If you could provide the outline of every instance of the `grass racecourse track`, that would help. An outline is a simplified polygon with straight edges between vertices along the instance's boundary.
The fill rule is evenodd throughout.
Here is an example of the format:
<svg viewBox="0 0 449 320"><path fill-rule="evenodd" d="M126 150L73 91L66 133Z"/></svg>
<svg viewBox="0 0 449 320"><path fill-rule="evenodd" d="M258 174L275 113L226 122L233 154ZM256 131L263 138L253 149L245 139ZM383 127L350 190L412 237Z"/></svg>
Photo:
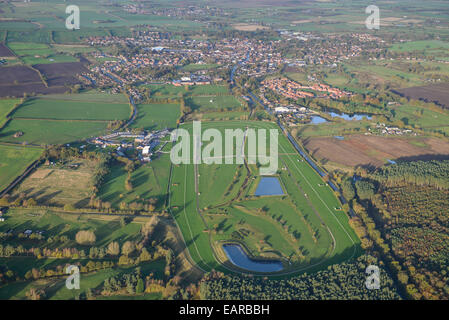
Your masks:
<svg viewBox="0 0 449 320"><path fill-rule="evenodd" d="M279 170L277 175L287 195L258 197L251 195L252 184L259 174L256 165L249 165L250 174L244 165L234 164L211 165L203 164L198 165L188 164L173 165L169 192L170 196L169 205L183 236L192 260L202 269L206 271L214 269L226 272L232 271L243 272L230 265L221 249L221 244L227 241L238 242L253 256L268 259L282 260L285 270L271 275L276 276L290 275L322 269L328 265L340 262L354 257L360 253L359 240L349 225L347 214L340 209L341 205L333 192L313 169L303 160L283 134L279 130ZM219 130L241 128L279 129L274 123L249 121L234 121L218 122L202 122L202 129L214 128ZM189 122L181 127L191 130L192 126ZM203 147L209 144L203 141ZM250 178L245 184L246 177Z"/></svg>

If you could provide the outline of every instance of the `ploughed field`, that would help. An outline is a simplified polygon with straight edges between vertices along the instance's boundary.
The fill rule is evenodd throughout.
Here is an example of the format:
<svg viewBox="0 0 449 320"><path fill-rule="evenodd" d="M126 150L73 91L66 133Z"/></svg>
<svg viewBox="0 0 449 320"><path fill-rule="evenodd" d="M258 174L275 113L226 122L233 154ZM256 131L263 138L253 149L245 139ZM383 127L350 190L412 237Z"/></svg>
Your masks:
<svg viewBox="0 0 449 320"><path fill-rule="evenodd" d="M325 163L334 163L340 165L353 167L366 165L379 167L386 163L388 159L393 160L401 159L406 160L422 160L440 158L449 158L449 143L444 140L432 137L428 138L424 137L403 138L359 135L346 136L344 140L340 140L334 137L310 137L304 140L304 146L315 159Z"/></svg>
<svg viewBox="0 0 449 320"><path fill-rule="evenodd" d="M441 83L439 84L434 84L426 86L413 87L396 90L396 92L410 99L422 100L428 102L434 102L445 107L445 108L449 109L449 93L448 95L449 87L449 83Z"/></svg>
<svg viewBox="0 0 449 320"><path fill-rule="evenodd" d="M332 263L337 263L358 255L359 241L348 223L348 216L341 208L336 196L330 188L296 151L283 134L279 131L279 169L276 174L286 194L278 196L255 196L254 191L260 177L258 165L230 164L185 164L173 165L169 189L169 205L184 238L192 260L203 270L212 270L246 272L230 263L222 249L224 243L232 242L241 244L249 256L264 259L272 259L282 261L284 268L277 275L293 274L320 269ZM274 123L249 121L229 121L225 122L202 122L202 129L213 128L223 133L225 129L265 128L279 130ZM192 131L192 124L185 124L180 127ZM210 143L203 141L203 148Z"/></svg>
<svg viewBox="0 0 449 320"><path fill-rule="evenodd" d="M80 83L77 75L88 70L79 62L61 62L63 63L37 64L32 66L21 66L23 65L4 67L0 67L0 97L21 97L25 94L42 94L63 93L69 91L71 85ZM40 76L39 71L45 77L47 85L45 85Z"/></svg>

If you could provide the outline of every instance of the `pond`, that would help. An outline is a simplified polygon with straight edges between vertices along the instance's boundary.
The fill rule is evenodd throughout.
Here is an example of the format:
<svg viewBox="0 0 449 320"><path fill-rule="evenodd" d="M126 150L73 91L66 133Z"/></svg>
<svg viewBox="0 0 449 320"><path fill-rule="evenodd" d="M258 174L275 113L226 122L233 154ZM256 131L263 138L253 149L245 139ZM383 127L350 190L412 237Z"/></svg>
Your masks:
<svg viewBox="0 0 449 320"><path fill-rule="evenodd" d="M341 113L327 110L328 111L322 111L331 117L334 118L341 118L348 121L355 120L359 121L364 119L371 120L373 116L366 114L360 114L356 113L352 115L350 115L345 113ZM329 122L328 120L320 116L312 116L310 122L308 123L313 124L320 124Z"/></svg>
<svg viewBox="0 0 449 320"><path fill-rule="evenodd" d="M247 270L257 272L273 272L282 271L283 267L281 262L276 260L268 261L256 260L250 259L240 245L234 244L226 244L222 246L226 255L231 262L238 267Z"/></svg>
<svg viewBox="0 0 449 320"><path fill-rule="evenodd" d="M310 123L313 124L317 124L326 123L329 121L327 120L326 119L319 116L312 116L311 119Z"/></svg>
<svg viewBox="0 0 449 320"><path fill-rule="evenodd" d="M341 119L352 121L350 120L355 120L359 121L364 119L365 117L367 120L371 120L372 118L372 116L365 114L356 114L350 115L345 113L327 112L332 118L338 117L339 118L343 118Z"/></svg>
<svg viewBox="0 0 449 320"><path fill-rule="evenodd" d="M255 192L256 197L257 196L274 195L284 195L284 192L281 186L279 179L276 177L262 177L259 183Z"/></svg>

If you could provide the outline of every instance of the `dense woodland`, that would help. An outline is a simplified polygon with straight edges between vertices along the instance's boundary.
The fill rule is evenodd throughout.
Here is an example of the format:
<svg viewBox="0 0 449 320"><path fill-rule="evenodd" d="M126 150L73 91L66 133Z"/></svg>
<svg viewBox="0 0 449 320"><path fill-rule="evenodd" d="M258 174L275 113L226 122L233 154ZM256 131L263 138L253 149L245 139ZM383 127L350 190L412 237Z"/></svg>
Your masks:
<svg viewBox="0 0 449 320"><path fill-rule="evenodd" d="M444 161L424 161L404 162L399 164L386 166L377 171L373 176L377 180L388 186L394 186L403 183L410 183L418 185L427 185L443 189L449 189L449 179L448 175L449 169L449 160Z"/></svg>
<svg viewBox="0 0 449 320"><path fill-rule="evenodd" d="M373 248L379 251L403 290L410 298L419 299L449 299L449 213L447 209L449 205L449 161L417 161L415 162L401 162L397 164L385 166L362 178L348 179L342 182L343 195L347 196L357 216L352 219L352 223L360 237L365 248Z"/></svg>
<svg viewBox="0 0 449 320"><path fill-rule="evenodd" d="M326 270L311 274L305 274L285 280L270 280L260 277L226 276L219 273L210 273L203 281L200 288L202 297L206 299L243 300L254 300L285 299L289 300L296 299L300 300L307 299L377 299L401 299L391 278L382 266L378 259L369 255L364 255L353 261L331 266ZM367 265L377 265L380 269L380 289L368 290L365 285L367 277L366 271Z"/></svg>

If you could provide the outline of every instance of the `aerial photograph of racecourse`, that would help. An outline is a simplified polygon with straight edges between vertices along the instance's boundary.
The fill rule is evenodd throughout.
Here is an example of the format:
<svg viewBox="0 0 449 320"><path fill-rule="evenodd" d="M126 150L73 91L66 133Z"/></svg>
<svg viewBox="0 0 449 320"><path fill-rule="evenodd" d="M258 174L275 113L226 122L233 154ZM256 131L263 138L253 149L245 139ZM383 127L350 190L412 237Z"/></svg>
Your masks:
<svg viewBox="0 0 449 320"><path fill-rule="evenodd" d="M0 2L0 300L187 300L192 309L196 300L449 300L449 9L447 1L385 0L225 0L97 0L6 0Z"/></svg>

